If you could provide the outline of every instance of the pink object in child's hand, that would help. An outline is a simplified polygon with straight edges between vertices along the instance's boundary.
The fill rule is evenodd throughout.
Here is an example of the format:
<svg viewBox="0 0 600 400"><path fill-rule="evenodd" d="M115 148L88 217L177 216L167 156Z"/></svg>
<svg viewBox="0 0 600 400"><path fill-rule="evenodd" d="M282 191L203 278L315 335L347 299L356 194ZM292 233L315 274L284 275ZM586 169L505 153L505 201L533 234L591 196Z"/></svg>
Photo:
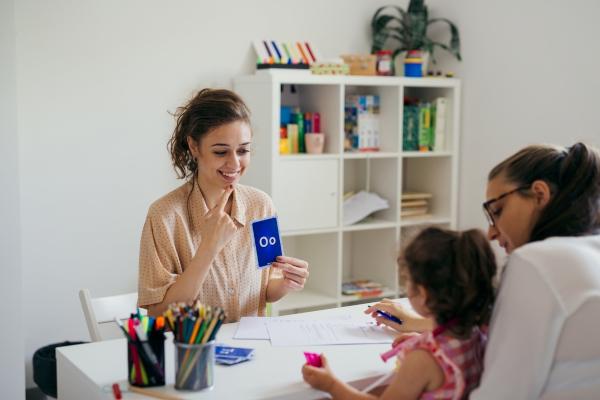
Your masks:
<svg viewBox="0 0 600 400"><path fill-rule="evenodd" d="M304 352L307 364L316 367L322 367L322 363L320 355L316 353Z"/></svg>
<svg viewBox="0 0 600 400"><path fill-rule="evenodd" d="M383 362L387 362L388 359L398 354L401 348L402 343L401 343L395 347L381 354L380 356L383 361Z"/></svg>

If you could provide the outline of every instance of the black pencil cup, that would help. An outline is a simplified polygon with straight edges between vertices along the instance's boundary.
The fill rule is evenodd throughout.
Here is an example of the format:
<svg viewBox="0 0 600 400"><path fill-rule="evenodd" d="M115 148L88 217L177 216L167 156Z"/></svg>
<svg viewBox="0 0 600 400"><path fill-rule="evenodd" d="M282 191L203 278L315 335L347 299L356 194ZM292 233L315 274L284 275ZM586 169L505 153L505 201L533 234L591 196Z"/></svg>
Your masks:
<svg viewBox="0 0 600 400"><path fill-rule="evenodd" d="M165 338L163 334L145 341L134 340L127 340L128 352L128 380L131 385L142 387L160 386L165 385L165 369L164 344Z"/></svg>

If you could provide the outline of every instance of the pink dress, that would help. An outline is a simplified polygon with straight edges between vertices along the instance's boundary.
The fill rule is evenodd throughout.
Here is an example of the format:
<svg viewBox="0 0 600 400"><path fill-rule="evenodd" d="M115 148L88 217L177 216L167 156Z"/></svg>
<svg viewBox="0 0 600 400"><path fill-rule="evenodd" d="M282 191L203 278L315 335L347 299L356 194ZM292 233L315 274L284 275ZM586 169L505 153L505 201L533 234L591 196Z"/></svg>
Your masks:
<svg viewBox="0 0 600 400"><path fill-rule="evenodd" d="M401 363L405 356L412 350L421 349L429 351L433 356L442 369L445 377L445 382L440 388L423 393L420 399L451 399L455 400L466 399L471 391L478 386L483 368L483 357L487 336L478 328L474 328L470 337L466 339L458 339L445 334L434 335L431 331L404 341L398 353L398 362Z"/></svg>

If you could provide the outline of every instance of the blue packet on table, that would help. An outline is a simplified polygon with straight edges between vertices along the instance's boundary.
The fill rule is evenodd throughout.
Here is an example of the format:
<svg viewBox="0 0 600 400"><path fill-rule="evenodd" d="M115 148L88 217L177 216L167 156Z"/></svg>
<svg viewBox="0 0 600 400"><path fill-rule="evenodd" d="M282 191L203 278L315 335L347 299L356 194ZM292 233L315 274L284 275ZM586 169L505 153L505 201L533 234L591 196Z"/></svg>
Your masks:
<svg viewBox="0 0 600 400"><path fill-rule="evenodd" d="M217 363L225 365L231 365L246 361L251 360L254 354L254 349L248 348L243 348L220 345L215 347L215 359Z"/></svg>

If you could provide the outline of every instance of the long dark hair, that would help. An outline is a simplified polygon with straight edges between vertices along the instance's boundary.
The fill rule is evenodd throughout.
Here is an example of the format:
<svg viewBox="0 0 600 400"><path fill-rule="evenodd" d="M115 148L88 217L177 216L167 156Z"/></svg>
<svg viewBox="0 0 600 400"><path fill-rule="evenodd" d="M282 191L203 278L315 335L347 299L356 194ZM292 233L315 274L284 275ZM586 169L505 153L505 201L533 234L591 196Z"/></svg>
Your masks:
<svg viewBox="0 0 600 400"><path fill-rule="evenodd" d="M495 277L497 268L495 256L483 232L473 229L461 232L433 227L429 227L420 232L405 248L398 260L401 271L408 270L412 284L420 285L428 291L426 305L440 326L455 320L448 329L461 338L469 335L473 327L488 324L495 298Z"/></svg>
<svg viewBox="0 0 600 400"><path fill-rule="evenodd" d="M179 179L194 177L197 171L198 165L191 153L186 138L191 137L198 142L207 134L214 129L231 122L242 121L250 124L250 111L241 98L234 92L223 89L206 89L201 90L186 104L178 108L174 114L176 118L176 126L168 143L168 148L170 152L173 166Z"/></svg>
<svg viewBox="0 0 600 400"><path fill-rule="evenodd" d="M582 143L577 143L568 148L544 145L535 145L526 147L500 163L489 172L488 181L500 176L518 186L530 185L537 180L543 180L548 184L552 192L550 200L542 211L531 232L529 242L537 241L556 236L579 236L600 232L600 154L597 149ZM519 195L526 196L526 193L519 191Z"/></svg>

